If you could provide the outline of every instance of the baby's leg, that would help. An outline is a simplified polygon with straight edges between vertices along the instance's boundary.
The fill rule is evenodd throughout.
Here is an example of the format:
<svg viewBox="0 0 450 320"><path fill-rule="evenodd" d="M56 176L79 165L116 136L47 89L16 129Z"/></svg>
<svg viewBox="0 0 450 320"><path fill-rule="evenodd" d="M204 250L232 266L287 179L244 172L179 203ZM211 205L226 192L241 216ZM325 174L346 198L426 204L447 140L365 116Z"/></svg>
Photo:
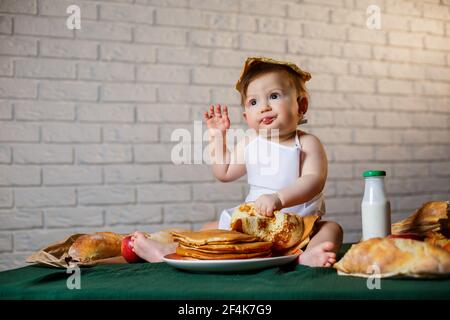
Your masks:
<svg viewBox="0 0 450 320"><path fill-rule="evenodd" d="M336 261L336 254L339 250L343 239L343 230L337 223L330 221L320 221L317 226L318 230L313 236L306 249L299 257L298 263L314 267L331 267Z"/></svg>
<svg viewBox="0 0 450 320"><path fill-rule="evenodd" d="M154 240L148 238L141 232L135 232L132 237L133 241L133 251L140 257L145 260L149 262L162 262L162 257L168 254L176 252L177 243L169 244L163 244Z"/></svg>

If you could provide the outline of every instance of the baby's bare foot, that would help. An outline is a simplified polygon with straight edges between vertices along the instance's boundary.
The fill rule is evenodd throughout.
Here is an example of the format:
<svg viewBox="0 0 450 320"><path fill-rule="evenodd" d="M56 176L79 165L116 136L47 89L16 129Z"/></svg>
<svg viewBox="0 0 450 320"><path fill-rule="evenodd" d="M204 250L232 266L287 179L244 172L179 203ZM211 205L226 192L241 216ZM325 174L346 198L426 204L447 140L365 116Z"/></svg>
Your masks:
<svg viewBox="0 0 450 320"><path fill-rule="evenodd" d="M177 244L163 244L148 238L141 232L135 232L132 237L133 243L133 251L140 257L145 260L149 262L162 262L162 257L170 253L174 253L176 249Z"/></svg>
<svg viewBox="0 0 450 320"><path fill-rule="evenodd" d="M334 247L334 243L328 241L315 246L311 248L307 247L307 249L300 255L298 260L300 265L301 264L313 267L331 267L336 261L336 253L332 251Z"/></svg>

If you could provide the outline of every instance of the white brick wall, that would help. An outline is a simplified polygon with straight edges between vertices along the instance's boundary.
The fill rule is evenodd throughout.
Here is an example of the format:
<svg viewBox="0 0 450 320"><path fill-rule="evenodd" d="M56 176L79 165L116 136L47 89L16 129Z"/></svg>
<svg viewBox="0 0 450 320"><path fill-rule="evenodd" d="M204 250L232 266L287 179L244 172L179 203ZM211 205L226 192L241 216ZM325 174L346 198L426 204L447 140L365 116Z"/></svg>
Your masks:
<svg viewBox="0 0 450 320"><path fill-rule="evenodd" d="M244 179L226 184L216 181L207 165L175 165L171 163L171 132L178 128L192 129L193 121L200 119L210 103L228 103L233 126L242 127L241 109L234 85L245 57L252 55L266 55L295 61L313 74L309 85L311 100L306 129L318 135L325 144L330 164L326 189L328 216L344 225L346 242L358 240L360 235L360 205L363 189L362 171L372 168L382 168L388 171L387 186L393 209L393 221L405 216L426 200L450 199L450 2L417 0L310 0L306 1L284 0L129 0L125 1L87 0L0 0L0 270L22 265L29 252L72 233L105 230L128 232L138 229L152 231L173 226L193 228L218 217L222 209L242 202L248 190ZM81 7L82 30L69 30L65 27L66 9L70 3ZM366 7L377 3L381 9L381 30L367 30L366 25Z"/></svg>

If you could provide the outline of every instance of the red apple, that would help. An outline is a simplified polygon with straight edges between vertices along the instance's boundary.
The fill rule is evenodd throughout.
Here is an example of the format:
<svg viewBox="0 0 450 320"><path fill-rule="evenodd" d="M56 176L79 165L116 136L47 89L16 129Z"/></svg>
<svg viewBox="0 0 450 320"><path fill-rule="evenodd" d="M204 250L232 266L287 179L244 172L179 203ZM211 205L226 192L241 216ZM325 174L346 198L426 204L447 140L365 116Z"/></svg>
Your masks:
<svg viewBox="0 0 450 320"><path fill-rule="evenodd" d="M131 245L132 240L132 236L126 236L126 237L122 239L121 249L121 253L125 260L129 263L134 263L141 262L144 260L138 256L132 249L133 248Z"/></svg>
<svg viewBox="0 0 450 320"><path fill-rule="evenodd" d="M392 234L387 237L390 238L399 238L410 239L419 241L423 241L423 236L417 235L419 234L411 233L406 233L402 234Z"/></svg>

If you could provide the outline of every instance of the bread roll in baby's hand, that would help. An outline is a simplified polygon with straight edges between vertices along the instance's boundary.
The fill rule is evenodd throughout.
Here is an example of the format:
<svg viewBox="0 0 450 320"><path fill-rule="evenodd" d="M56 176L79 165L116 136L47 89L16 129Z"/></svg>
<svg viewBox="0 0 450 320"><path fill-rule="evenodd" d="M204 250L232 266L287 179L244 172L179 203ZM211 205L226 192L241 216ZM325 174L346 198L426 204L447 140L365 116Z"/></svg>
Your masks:
<svg viewBox="0 0 450 320"><path fill-rule="evenodd" d="M239 231L251 235L256 236L262 240L272 242L274 251L284 251L284 254L296 253L306 246L313 231L315 222L321 217L317 216L310 216L304 217L294 214L275 211L273 217L266 217L257 214L253 203L249 202L241 205L236 209L231 218L231 230Z"/></svg>

